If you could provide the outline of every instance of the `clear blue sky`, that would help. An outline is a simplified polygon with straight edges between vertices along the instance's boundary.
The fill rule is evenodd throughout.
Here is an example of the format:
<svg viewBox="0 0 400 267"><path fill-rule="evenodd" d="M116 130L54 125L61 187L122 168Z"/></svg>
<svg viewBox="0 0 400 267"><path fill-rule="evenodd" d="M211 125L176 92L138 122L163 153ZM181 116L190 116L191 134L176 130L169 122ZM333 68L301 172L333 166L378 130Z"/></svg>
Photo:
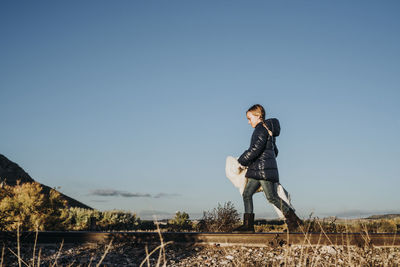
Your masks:
<svg viewBox="0 0 400 267"><path fill-rule="evenodd" d="M251 104L260 103L267 109L267 117L278 117L283 130L278 140L279 153L278 160L281 182L291 193L294 205L301 216L307 216L312 212L319 216L337 215L344 216L373 213L400 212L400 144L398 140L400 128L400 1L101 1L0 1L0 152L23 167L37 181L53 187L60 187L62 192L98 209L124 209L140 213L144 217L149 213L185 211L195 215L231 200L241 213L243 209L242 198L224 175L225 159L228 155L238 156L248 147L253 129L246 123L245 112ZM272 208L261 194L254 196L256 217L275 217Z"/></svg>

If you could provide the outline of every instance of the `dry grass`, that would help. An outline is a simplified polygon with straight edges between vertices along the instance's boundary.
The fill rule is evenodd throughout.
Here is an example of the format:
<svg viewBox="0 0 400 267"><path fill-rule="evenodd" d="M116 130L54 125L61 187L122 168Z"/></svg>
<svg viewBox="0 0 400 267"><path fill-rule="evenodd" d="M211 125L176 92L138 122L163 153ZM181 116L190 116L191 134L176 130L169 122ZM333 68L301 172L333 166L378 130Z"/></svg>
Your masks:
<svg viewBox="0 0 400 267"><path fill-rule="evenodd" d="M400 217L396 218L370 219L347 219L329 218L325 218L321 219L317 217L312 218L310 214L310 217L304 221L306 229L306 232L320 233L324 232L329 233L358 233L362 232L375 233L400 233ZM255 225L255 232L282 232L287 229L285 225L282 221L282 224L278 224L277 221L273 221L269 222L265 222L264 224Z"/></svg>
<svg viewBox="0 0 400 267"><path fill-rule="evenodd" d="M234 257L227 262L228 266L318 266L400 266L400 248L395 246L391 243L384 247L375 247L370 244L370 234L371 228L366 224L358 224L364 240L364 246L360 247L351 245L350 235L354 222L345 222L343 225L347 231L342 233L343 237L343 243L339 245L335 244L335 240L330 240L326 230L327 228L324 220L314 220L313 223L306 223L301 231L304 236L304 243L297 245L289 245L289 234L287 231L286 240L286 244L280 244L278 243L271 247L265 248L252 248L252 252L249 254L249 248L241 248L235 249L227 247L221 248L213 248L207 247L203 249L210 255L213 253L220 256L225 262L227 257ZM171 259L176 261L172 266L183 266L187 265L198 266L205 266L206 262L198 259L198 255L196 254L185 256L187 259L179 259L178 262L171 256L166 248L172 242L165 242L163 238L161 230L157 226L157 230L161 244L150 251L146 246L144 253L146 256L136 263L139 267L146 266L170 266ZM28 261L21 256L21 246L19 238L20 234L18 229L17 234L17 246L16 250L3 246L1 253L0 267L4 266L5 251L8 250L15 257L16 261L13 265L34 267L42 265L41 260L42 250L37 248L38 231L34 241L32 258ZM109 253L115 248L112 239L105 248L99 260L95 260L94 254L90 259L90 262L84 266L101 266ZM63 243L61 243L58 250L54 255L53 260L48 266L62 266L58 261L63 249ZM320 232L318 241L316 245L312 245L310 231L312 229ZM259 259L255 259L252 253L261 253L264 255ZM66 266L77 266L81 264L74 261ZM328 245L320 243L322 239L327 239L329 243ZM220 266L218 260L215 264L211 263L207 266ZM122 257L125 253L120 252ZM158 256L154 257L158 252ZM200 254L204 252L199 251Z"/></svg>
<svg viewBox="0 0 400 267"><path fill-rule="evenodd" d="M164 243L160 228L159 229L159 224L156 217L154 215L154 219L156 223L157 227L157 232L159 236L161 244L154 249L149 253L146 245L146 255L145 259L141 262L140 267L142 267L144 263L147 263L147 266L150 266L150 262L149 260L151 255L157 251L158 249L159 251L159 256L156 265L158 267L162 264L163 267L168 265L167 264L165 248L168 244L172 244L173 242L171 241Z"/></svg>
<svg viewBox="0 0 400 267"><path fill-rule="evenodd" d="M35 242L34 242L32 259L28 262L23 259L21 255L21 251L20 232L18 226L17 231L17 252L16 252L10 248L8 248L11 254L15 256L17 260L19 267L22 267L22 265L29 267L41 267L41 250L40 248L36 256L36 250L38 234L38 231L36 231L35 238ZM61 242L60 246L58 250L55 255L54 261L48 265L52 267L56 266L60 266L58 263L58 259L62 252L64 242ZM97 267L101 266L101 264L112 247L112 240L111 240L105 250L101 258L96 266ZM5 246L3 246L1 259L0 263L0 267L4 267ZM90 267L93 257L92 257L88 266ZM72 266L73 263L68 266Z"/></svg>

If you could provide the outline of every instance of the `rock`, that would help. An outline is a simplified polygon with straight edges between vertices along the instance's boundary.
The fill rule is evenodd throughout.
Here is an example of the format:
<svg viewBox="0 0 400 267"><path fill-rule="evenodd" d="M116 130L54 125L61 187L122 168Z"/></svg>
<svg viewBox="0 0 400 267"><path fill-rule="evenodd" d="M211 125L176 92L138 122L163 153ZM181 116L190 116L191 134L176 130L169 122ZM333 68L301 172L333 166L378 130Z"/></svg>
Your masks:
<svg viewBox="0 0 400 267"><path fill-rule="evenodd" d="M384 262L386 266L400 266L400 247L393 247L390 251L385 248L374 247L366 250L355 247L344 248L342 253L337 253L333 258L332 254L326 253L330 249L337 249L336 247L328 246L317 247L303 246L279 248L274 247L254 248L253 246L251 255L245 255L250 250L246 247L240 248L230 247L216 248L212 246L205 246L198 249L185 246L175 245L171 245L166 248L166 266L211 266L215 267L220 266L278 266L286 262L286 266L298 266L304 263L311 266L332 266L336 261L339 266L347 266L351 265L360 266L372 266L383 265ZM80 264L85 266L89 265L96 266L105 250L105 246L97 245L91 246L66 244L60 252L57 262L59 266L76 266ZM144 247L134 246L131 244L115 243L103 262L102 265L113 266L139 266L142 262L146 255ZM43 266L50 266L54 264L56 256L59 250L59 245L41 245L36 248L37 253L41 249L41 262ZM21 254L25 262L30 262L32 255L32 245L21 244ZM18 266L18 263L15 256L13 256L6 247L5 252L5 266ZM159 260L159 253L155 252L151 257L149 261L151 266L156 266ZM10 244L10 249L16 250L16 244ZM162 255L160 265L164 264ZM363 257L371 252L371 256ZM348 262L351 256L353 262ZM148 266L145 261L144 266Z"/></svg>

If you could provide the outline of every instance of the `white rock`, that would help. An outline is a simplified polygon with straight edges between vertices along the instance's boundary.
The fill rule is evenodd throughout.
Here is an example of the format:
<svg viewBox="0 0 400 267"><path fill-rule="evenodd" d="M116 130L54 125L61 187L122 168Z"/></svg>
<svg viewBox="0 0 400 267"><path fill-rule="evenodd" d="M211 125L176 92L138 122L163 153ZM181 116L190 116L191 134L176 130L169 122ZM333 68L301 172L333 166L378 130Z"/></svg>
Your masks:
<svg viewBox="0 0 400 267"><path fill-rule="evenodd" d="M337 252L336 251L333 247L329 246L323 246L320 251L322 252L320 253L325 253L329 254L336 255Z"/></svg>
<svg viewBox="0 0 400 267"><path fill-rule="evenodd" d="M227 255L225 258L229 260L233 260L235 258L231 255Z"/></svg>

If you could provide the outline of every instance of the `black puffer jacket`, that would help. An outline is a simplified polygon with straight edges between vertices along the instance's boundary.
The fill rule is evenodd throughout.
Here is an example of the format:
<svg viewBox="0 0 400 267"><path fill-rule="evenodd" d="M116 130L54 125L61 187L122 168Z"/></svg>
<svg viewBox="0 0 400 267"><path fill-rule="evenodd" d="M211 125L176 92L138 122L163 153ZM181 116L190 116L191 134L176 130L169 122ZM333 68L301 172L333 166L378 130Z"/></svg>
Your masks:
<svg viewBox="0 0 400 267"><path fill-rule="evenodd" d="M252 135L250 147L238 159L239 163L244 166L248 166L246 177L262 180L266 180L274 182L279 182L279 175L277 166L275 149L276 149L274 138L280 134L280 127L278 119L269 119L264 122L271 131L273 136L269 135L267 130L261 122L257 124Z"/></svg>

